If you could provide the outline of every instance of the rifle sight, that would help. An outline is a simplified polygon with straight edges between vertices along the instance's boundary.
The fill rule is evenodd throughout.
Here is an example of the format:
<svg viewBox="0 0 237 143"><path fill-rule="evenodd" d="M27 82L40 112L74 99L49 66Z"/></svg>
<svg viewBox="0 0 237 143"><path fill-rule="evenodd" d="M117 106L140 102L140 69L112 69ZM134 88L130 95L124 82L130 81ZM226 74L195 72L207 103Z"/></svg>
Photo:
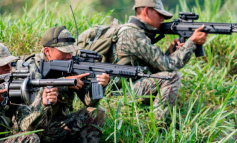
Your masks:
<svg viewBox="0 0 237 143"><path fill-rule="evenodd" d="M101 55L94 51L84 50L81 49L80 52L80 57L86 59L101 60Z"/></svg>
<svg viewBox="0 0 237 143"><path fill-rule="evenodd" d="M193 20L191 21L195 20L198 20L199 19L199 15L196 14L192 12L180 12L179 11L180 19L185 20Z"/></svg>

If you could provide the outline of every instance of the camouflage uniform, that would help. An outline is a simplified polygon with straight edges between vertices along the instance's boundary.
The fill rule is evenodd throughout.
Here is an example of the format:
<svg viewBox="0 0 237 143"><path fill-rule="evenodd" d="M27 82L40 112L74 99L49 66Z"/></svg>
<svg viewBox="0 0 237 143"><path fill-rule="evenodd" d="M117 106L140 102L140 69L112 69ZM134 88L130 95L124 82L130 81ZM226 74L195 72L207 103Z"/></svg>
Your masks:
<svg viewBox="0 0 237 143"><path fill-rule="evenodd" d="M39 139L38 135L34 134L31 134L27 135L22 135L18 137L11 138L4 141L1 141L1 143L40 143L40 139ZM21 134L26 132L20 132L22 133L18 133Z"/></svg>
<svg viewBox="0 0 237 143"><path fill-rule="evenodd" d="M41 124L45 124L46 119L48 118L47 113L51 114L51 107L46 107L43 105L41 99L42 91L41 89L38 93L37 97L38 101L37 99L32 106L20 105L10 105L9 109L8 110L4 110L2 106L0 107L1 113L0 120L0 124L5 125L0 127L1 132L7 131L8 130L4 127L10 128L8 129L13 128L13 132L16 133L22 131L31 131L35 129ZM2 44L0 44L0 66L6 65L7 64L17 59L17 57L12 56L6 47ZM32 143L39 142L39 138L36 134L32 134L30 135L26 135L9 139L4 142L23 142Z"/></svg>
<svg viewBox="0 0 237 143"><path fill-rule="evenodd" d="M101 132L99 128L103 127L103 125L105 118L105 110L101 107L95 108L91 107L85 108L73 113L68 112L71 110L72 112L72 106L74 97L74 93L66 87L59 87L58 90L58 100L56 104L52 106L53 108L53 118L47 127L44 127L44 131L40 138L42 142L66 142L64 141L71 142L99 142L101 136ZM44 53L38 53L26 62L31 64L30 70L35 72L38 79L43 78L39 71L40 67L40 59L48 60ZM72 43L68 42L62 42L57 44L53 47L65 53L69 53L73 52L79 48ZM63 38L72 37L71 33L65 29L61 31L57 39ZM77 93L77 95L84 103L85 95L80 95L82 94L81 90ZM63 79L64 77L60 78Z"/></svg>
<svg viewBox="0 0 237 143"><path fill-rule="evenodd" d="M136 95L150 95L150 91L156 97L153 103L154 107L154 111L157 119L160 119L161 117L165 118L169 113L167 102L169 103L171 107L175 104L181 81L181 74L176 70L183 68L190 59L193 52L196 48L196 46L193 41L189 40L178 50L171 54L168 49L165 55L158 46L153 45L148 32L138 28L135 24L130 23L129 22L130 26L126 26L119 31L118 40L116 46L117 63L138 66L148 66L151 72L155 75L171 77L173 80L168 80L156 79L160 88L161 100L159 96L157 89L157 85L155 79L151 78L142 78L138 80L133 82L134 87ZM160 0L154 0L156 5L155 10L163 11L164 9L162 4ZM135 18L141 22L146 26L148 30L158 30L140 19L136 17L130 17L130 18ZM145 99L143 103L150 103L149 100L151 99ZM127 63L121 62L126 60L124 59L129 59ZM146 1L136 0L140 2L144 2ZM167 14L167 19L171 16ZM136 5L140 5L137 2Z"/></svg>

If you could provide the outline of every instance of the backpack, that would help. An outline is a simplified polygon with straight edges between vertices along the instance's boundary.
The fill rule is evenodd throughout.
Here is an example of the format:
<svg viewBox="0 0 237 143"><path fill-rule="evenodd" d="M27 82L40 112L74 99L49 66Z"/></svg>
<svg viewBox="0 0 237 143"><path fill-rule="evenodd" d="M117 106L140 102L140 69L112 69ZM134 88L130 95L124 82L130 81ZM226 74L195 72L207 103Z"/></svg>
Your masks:
<svg viewBox="0 0 237 143"><path fill-rule="evenodd" d="M129 28L135 28L139 29L139 28L130 24L119 25L117 19L114 19L110 25L98 25L88 29L79 35L78 42L78 46L86 50L94 51L98 52L101 56L102 58L101 62L116 63L118 63L115 61L118 61L118 57L116 53L116 45L115 45L118 39L118 35L123 31ZM113 53L113 55L110 54Z"/></svg>

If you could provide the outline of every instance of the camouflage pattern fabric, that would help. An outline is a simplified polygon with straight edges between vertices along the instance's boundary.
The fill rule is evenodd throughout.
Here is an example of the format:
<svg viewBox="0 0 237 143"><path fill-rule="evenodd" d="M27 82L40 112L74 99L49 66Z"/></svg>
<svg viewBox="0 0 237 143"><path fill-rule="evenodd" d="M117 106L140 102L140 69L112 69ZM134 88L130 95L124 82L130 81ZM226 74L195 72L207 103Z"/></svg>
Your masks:
<svg viewBox="0 0 237 143"><path fill-rule="evenodd" d="M119 37L116 47L119 58L126 56L128 56L132 58L130 59L134 59L133 57L135 57L142 60L146 62L153 67L161 71L176 71L184 67L191 57L193 52L196 48L196 45L191 40L187 40L187 41L180 49L173 53L169 55L163 53L160 48L152 44L150 38L149 38L144 34L143 30L139 30L132 27L123 31L122 31ZM139 19L142 23L143 21ZM135 61L132 62L135 63Z"/></svg>
<svg viewBox="0 0 237 143"><path fill-rule="evenodd" d="M0 66L3 66L19 58L12 56L6 47L1 43L0 44Z"/></svg>
<svg viewBox="0 0 237 143"><path fill-rule="evenodd" d="M164 9L164 8L163 4L161 0L135 0L135 4L133 8L134 9L140 7L149 7L153 8L158 12L163 15L165 19L169 19L173 17L173 15Z"/></svg>
<svg viewBox="0 0 237 143"><path fill-rule="evenodd" d="M163 4L161 0L154 0L155 4L154 9L158 12L163 15L165 19L169 19L173 17L173 15L164 9L164 8Z"/></svg>
<svg viewBox="0 0 237 143"><path fill-rule="evenodd" d="M181 82L181 74L178 72L173 71L175 72L173 72L160 72L156 74L152 74L154 75L161 76L165 77L164 76L172 78L171 80L167 80L148 78L142 78L134 82L133 84L136 96L137 95L150 95L150 92L156 97L153 102L154 112L155 116L157 120L164 119L169 115L168 102L171 108L175 103L177 97ZM149 105L150 103L150 98L141 98L140 100L145 104ZM160 92L160 96L159 93L157 90L158 88L157 86L157 82L159 86Z"/></svg>
<svg viewBox="0 0 237 143"><path fill-rule="evenodd" d="M49 125L45 130L45 131L41 137L41 142L49 142L47 143L54 142L60 143L67 142L71 142L94 143L98 143L100 139L101 135L101 132L99 128L102 128L105 118L105 112L103 108L99 107L98 106L98 110L95 109L97 108L89 107L80 110L67 116L62 116L54 117L50 124Z"/></svg>
<svg viewBox="0 0 237 143"><path fill-rule="evenodd" d="M73 44L75 43L71 42L59 42L55 48L65 53L72 53L77 50L79 50L79 47ZM59 34L58 39L63 38L73 38L71 33L66 29L65 29Z"/></svg>
<svg viewBox="0 0 237 143"><path fill-rule="evenodd" d="M159 98L157 89L157 85L154 79L150 78L142 78L134 82L134 87L137 95L150 95L150 90L155 97L154 104L154 110L157 119L168 116L169 110L168 112L167 100L171 107L173 106L177 97L178 91L180 87L181 75L176 71L184 67L186 63L190 60L192 54L196 47L193 41L189 40L178 50L171 54L170 55L169 50L164 54L159 47L156 46L151 43L151 39L145 34L145 31L130 27L124 30L120 33L118 41L116 45L116 50L120 61L123 58L129 57L131 61L130 65L138 66L138 65L151 67L156 70L156 73L153 69L153 74L158 75L170 77L173 79L171 80L166 80L156 79L160 87L161 99ZM149 30L154 30L155 28L149 25L143 21L138 18L136 18L146 25ZM144 101L145 103L149 103L149 101ZM139 64L143 62L144 65Z"/></svg>
<svg viewBox="0 0 237 143"><path fill-rule="evenodd" d="M15 137L2 141L0 141L0 143L40 143L40 139L39 139L38 135L34 134L28 134L30 135L25 135L17 137ZM18 133L21 134L26 132L20 132L22 133Z"/></svg>
<svg viewBox="0 0 237 143"><path fill-rule="evenodd" d="M46 121L50 116L48 115L52 114L52 112L51 107L47 107L42 104L42 98L43 88L40 88L36 97L37 97L33 104L31 106L23 105L10 105L10 108L7 110L2 109L2 107L0 107L1 113L5 116L1 116L2 118L0 122L2 124L9 128L13 128L13 132L16 133L23 131L29 131L34 130L41 125L45 125ZM0 45L0 52L1 50L0 57L0 61L3 62L3 61L8 62L5 64L7 64L13 60L17 59L16 57L12 56L11 55L7 48L1 44ZM13 122L6 122L6 119L8 119L7 121L11 120ZM13 124L13 127L10 125Z"/></svg>
<svg viewBox="0 0 237 143"><path fill-rule="evenodd" d="M42 39L41 43L44 47L48 47L55 48L61 51L62 52L67 53L71 53L77 50L79 50L79 47L75 45L74 46L74 42L59 42L55 41L52 43L51 43L53 39L54 41L54 37L55 35L55 38L60 39L70 38L73 39L73 37L71 33L66 29L64 28L66 27L60 26L58 27L54 27L47 30L46 31L43 36ZM62 29L62 31L58 31L58 29ZM58 34L58 38L56 35L54 34ZM47 44L50 43L49 45ZM52 35L53 33L54 35ZM58 33L59 32L61 33Z"/></svg>
<svg viewBox="0 0 237 143"><path fill-rule="evenodd" d="M13 126L14 133L16 133L20 131L30 131L41 128L47 125L51 119L52 117L52 107L43 105L42 100L43 88L40 88L40 89L37 94L35 100L32 104L31 106L18 106L15 114L12 119L14 125Z"/></svg>
<svg viewBox="0 0 237 143"><path fill-rule="evenodd" d="M58 99L57 103L53 106L53 115L52 119L46 127L42 127L46 130L40 138L44 142L63 142L68 141L72 142L76 141L85 142L99 142L101 135L101 131L97 127L103 127L105 116L105 112L102 107L98 107L98 109L90 107L80 110L74 113L70 113L74 98L74 94L73 91L68 89L68 87L59 87L58 90ZM25 62L31 63L30 71L35 71L36 78L40 79L42 76L39 71L40 67L40 59L44 59L45 61L49 61L43 53L37 53L34 57ZM83 92L81 90L77 92L77 95L81 100L85 98L86 95L82 95ZM95 115L95 109L98 112ZM62 79L66 77L62 77Z"/></svg>

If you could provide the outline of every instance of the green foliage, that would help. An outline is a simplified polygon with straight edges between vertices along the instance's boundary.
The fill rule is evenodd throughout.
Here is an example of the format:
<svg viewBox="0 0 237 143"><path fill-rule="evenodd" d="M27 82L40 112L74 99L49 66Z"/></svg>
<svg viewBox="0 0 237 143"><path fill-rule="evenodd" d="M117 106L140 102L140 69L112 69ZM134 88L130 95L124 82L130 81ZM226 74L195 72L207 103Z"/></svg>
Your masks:
<svg viewBox="0 0 237 143"><path fill-rule="evenodd" d="M49 28L56 26L63 25L76 36L76 31L75 24L69 5L64 6L60 6L61 10L60 12L57 11L58 7L58 2L54 6L48 5L46 1L43 11L39 8L34 11L34 7L28 10L27 5L24 9L24 14L15 20L9 15L4 15L0 17L0 41L7 45L10 51L15 55L29 54L41 51L40 41L41 37L45 31ZM102 24L108 19L110 14L113 11L110 11L106 14L95 12L92 17L84 11L88 10L86 8L82 9L83 4L78 4L76 7L74 12L77 20L78 27L79 33L92 26L96 24Z"/></svg>
<svg viewBox="0 0 237 143"><path fill-rule="evenodd" d="M156 121L153 111L154 106L144 106L137 100L138 96L135 95L131 81L129 82L122 80L123 88L122 92L123 96L111 97L109 87L104 98L100 103L107 111L107 116L102 137L102 142L160 142L234 142L236 139L236 124L237 118L236 114L237 94L236 66L237 62L236 45L237 34L230 35L209 35L207 42L204 46L206 51L206 56L201 58L192 57L188 64L180 71L183 75L181 88L177 100L176 106L170 109L170 116L165 120ZM16 19L9 15L5 15L0 18L0 39L15 55L28 54L40 51L40 39L45 30L56 25L64 25L75 35L76 31L74 22L68 6L60 6L62 5L44 3L44 9L29 9L25 8L24 14ZM192 11L197 13L200 17L199 21L208 22L230 22L234 23L237 21L236 8L237 4L232 0L226 0L224 4L219 0L204 1L204 8L199 1L195 0L195 7L188 6L186 0L179 0L180 4L176 6L176 11L173 18L178 18L178 11ZM108 19L112 11L110 11L106 14L96 12L91 16L88 8L82 4L78 4L75 9L75 13L80 33L95 24L108 24ZM166 36L166 38L156 44L164 50L169 45L175 36ZM74 102L74 106L77 110L82 107L78 98ZM153 95L149 95L142 98L149 98L152 104ZM119 1L128 4L130 1ZM128 90L129 96L126 95Z"/></svg>

